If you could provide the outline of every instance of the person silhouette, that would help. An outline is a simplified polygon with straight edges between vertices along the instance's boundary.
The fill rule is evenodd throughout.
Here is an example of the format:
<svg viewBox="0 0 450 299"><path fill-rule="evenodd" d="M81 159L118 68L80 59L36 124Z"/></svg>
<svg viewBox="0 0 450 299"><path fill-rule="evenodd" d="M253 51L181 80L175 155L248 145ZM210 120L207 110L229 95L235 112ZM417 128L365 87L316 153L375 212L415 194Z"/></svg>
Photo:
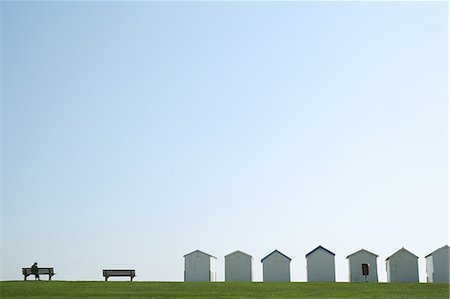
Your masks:
<svg viewBox="0 0 450 299"><path fill-rule="evenodd" d="M39 280L40 282L39 271L39 270L37 262L35 262L31 267L31 274L34 274L35 276L35 280Z"/></svg>

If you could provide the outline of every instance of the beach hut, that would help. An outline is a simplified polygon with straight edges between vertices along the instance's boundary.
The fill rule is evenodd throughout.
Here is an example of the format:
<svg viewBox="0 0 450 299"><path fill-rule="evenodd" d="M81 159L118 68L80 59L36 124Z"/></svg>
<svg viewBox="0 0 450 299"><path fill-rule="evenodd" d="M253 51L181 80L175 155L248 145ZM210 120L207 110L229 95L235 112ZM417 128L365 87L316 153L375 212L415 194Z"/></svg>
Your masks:
<svg viewBox="0 0 450 299"><path fill-rule="evenodd" d="M261 260L263 267L263 282L290 282L290 265L291 259L279 251L275 250Z"/></svg>
<svg viewBox="0 0 450 299"><path fill-rule="evenodd" d="M252 282L252 256L248 254L241 251L237 250L225 256L225 281L233 281Z"/></svg>
<svg viewBox="0 0 450 299"><path fill-rule="evenodd" d="M198 282L217 281L216 265L217 258L211 255L206 253L199 250L196 250L192 252L184 255L185 263L184 282Z"/></svg>
<svg viewBox="0 0 450 299"><path fill-rule="evenodd" d="M427 282L443 282L450 283L449 274L449 246L445 245L429 254L429 255L425 256L426 264Z"/></svg>
<svg viewBox="0 0 450 299"><path fill-rule="evenodd" d="M335 282L335 254L332 252L321 246L319 246L313 250L306 255L307 269L307 282Z"/></svg>
<svg viewBox="0 0 450 299"><path fill-rule="evenodd" d="M397 251L386 259L387 281L390 282L419 282L418 263L418 257L409 251L402 247L401 249Z"/></svg>
<svg viewBox="0 0 450 299"><path fill-rule="evenodd" d="M364 249L358 251L351 254L347 256L349 267L349 282L378 282L377 267L377 257L379 256ZM368 275L364 275L365 272Z"/></svg>

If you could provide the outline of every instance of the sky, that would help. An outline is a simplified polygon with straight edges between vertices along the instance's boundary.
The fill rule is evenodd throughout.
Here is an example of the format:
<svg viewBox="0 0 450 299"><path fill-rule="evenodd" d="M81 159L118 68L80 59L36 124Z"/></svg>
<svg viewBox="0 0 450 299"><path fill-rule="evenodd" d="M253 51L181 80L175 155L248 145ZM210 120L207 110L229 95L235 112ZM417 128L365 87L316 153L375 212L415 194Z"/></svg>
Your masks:
<svg viewBox="0 0 450 299"><path fill-rule="evenodd" d="M42 267L55 267L55 280L103 280L101 269L114 268L136 269L137 281L183 281L183 255L197 249L217 257L218 281L224 281L224 256L238 249L252 255L254 281L262 281L261 259L276 249L291 258L291 281L306 281L306 254L320 244L336 254L336 281L348 281L347 255L363 248L378 254L379 281L386 281L385 259L403 246L418 256L420 281L426 281L424 256L449 243L448 218L448 2L116 2L1 2L1 124L2 132L1 255L0 280L22 280L21 268L36 262Z"/></svg>

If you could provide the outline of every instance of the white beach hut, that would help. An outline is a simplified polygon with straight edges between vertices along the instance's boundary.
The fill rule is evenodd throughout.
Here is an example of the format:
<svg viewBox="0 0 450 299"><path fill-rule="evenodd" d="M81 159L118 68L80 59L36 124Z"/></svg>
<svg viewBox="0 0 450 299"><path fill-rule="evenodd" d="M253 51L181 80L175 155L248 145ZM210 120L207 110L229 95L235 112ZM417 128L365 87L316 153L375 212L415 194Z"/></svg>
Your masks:
<svg viewBox="0 0 450 299"><path fill-rule="evenodd" d="M427 282L443 282L450 283L449 272L449 246L445 245L429 254L429 255L425 256L426 264Z"/></svg>
<svg viewBox="0 0 450 299"><path fill-rule="evenodd" d="M199 250L196 250L192 252L184 255L185 263L184 282L199 282L216 281L217 277L216 268L216 262L217 258L209 254L203 252Z"/></svg>
<svg viewBox="0 0 450 299"><path fill-rule="evenodd" d="M402 247L401 249L397 251L386 259L387 281L390 282L419 282L418 263L418 257L409 251Z"/></svg>
<svg viewBox="0 0 450 299"><path fill-rule="evenodd" d="M233 281L252 282L252 256L248 254L238 250L231 253L225 256L225 281Z"/></svg>
<svg viewBox="0 0 450 299"><path fill-rule="evenodd" d="M279 251L275 250L261 260L263 267L263 282L290 282L290 265L291 259Z"/></svg>
<svg viewBox="0 0 450 299"><path fill-rule="evenodd" d="M367 278L367 282L378 282L377 267L377 257L379 256L364 249L360 250L347 256L349 267L349 282L365 282ZM369 275L365 276L363 273L362 268L368 265L369 271Z"/></svg>
<svg viewBox="0 0 450 299"><path fill-rule="evenodd" d="M307 282L335 282L335 254L332 252L321 246L319 246L313 250L306 255L307 267Z"/></svg>

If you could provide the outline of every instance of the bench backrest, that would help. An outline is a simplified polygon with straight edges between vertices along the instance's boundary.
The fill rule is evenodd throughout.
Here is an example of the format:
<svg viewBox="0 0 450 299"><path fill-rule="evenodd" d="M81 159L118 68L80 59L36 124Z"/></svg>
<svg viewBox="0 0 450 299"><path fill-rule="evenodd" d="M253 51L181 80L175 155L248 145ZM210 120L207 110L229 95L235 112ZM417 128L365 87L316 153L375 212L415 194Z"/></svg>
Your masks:
<svg viewBox="0 0 450 299"><path fill-rule="evenodd" d="M122 276L135 276L135 270L103 270L103 276L109 276L113 275Z"/></svg>
<svg viewBox="0 0 450 299"><path fill-rule="evenodd" d="M53 275L54 273L54 272L53 268L38 268L38 274L44 274ZM31 273L31 268L22 268L23 275L30 275Z"/></svg>

